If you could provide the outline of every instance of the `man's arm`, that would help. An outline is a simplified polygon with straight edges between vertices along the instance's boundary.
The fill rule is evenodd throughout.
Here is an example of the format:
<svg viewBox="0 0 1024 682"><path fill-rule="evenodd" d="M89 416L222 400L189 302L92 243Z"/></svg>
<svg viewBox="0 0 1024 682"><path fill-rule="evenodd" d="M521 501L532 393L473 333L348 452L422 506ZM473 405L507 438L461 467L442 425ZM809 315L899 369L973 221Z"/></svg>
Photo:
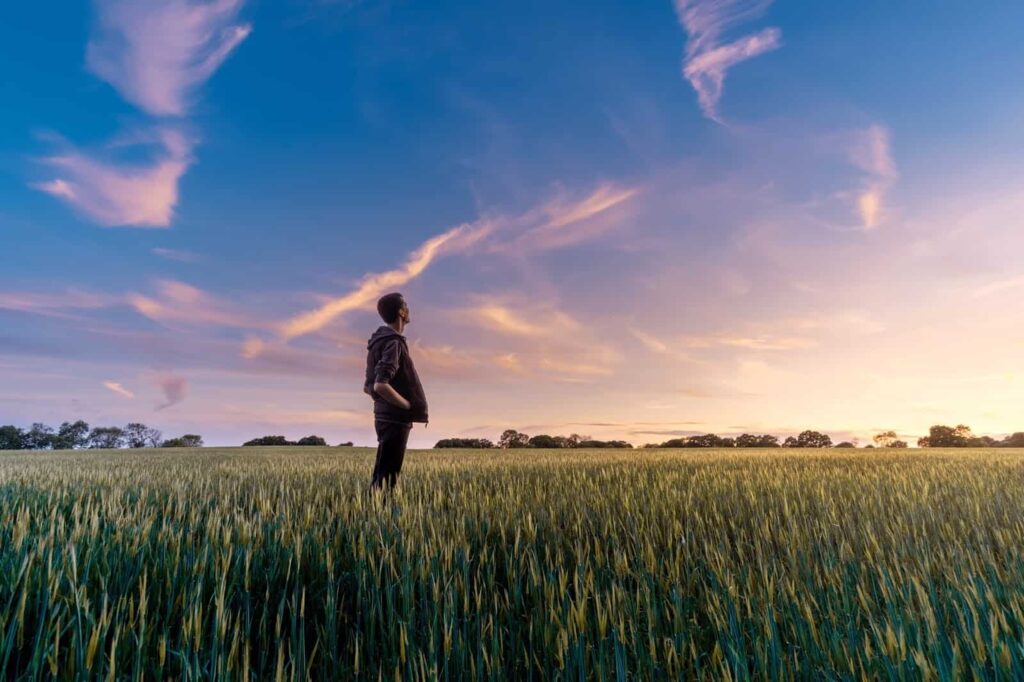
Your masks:
<svg viewBox="0 0 1024 682"><path fill-rule="evenodd" d="M399 366L402 349L401 341L392 340L387 343L375 368L375 375L373 390L385 400L395 406L405 410L411 409L411 404L392 387L389 383Z"/></svg>
<svg viewBox="0 0 1024 682"><path fill-rule="evenodd" d="M411 409L411 404L404 398L388 383L375 383L373 387L374 391L388 402L395 406L405 410Z"/></svg>

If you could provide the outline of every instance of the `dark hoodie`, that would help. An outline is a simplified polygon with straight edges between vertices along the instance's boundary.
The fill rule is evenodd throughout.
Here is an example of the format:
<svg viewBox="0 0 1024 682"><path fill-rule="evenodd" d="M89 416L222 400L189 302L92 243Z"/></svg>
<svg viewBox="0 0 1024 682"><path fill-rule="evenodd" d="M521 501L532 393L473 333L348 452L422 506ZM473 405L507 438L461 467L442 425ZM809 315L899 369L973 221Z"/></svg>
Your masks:
<svg viewBox="0 0 1024 682"><path fill-rule="evenodd" d="M374 398L374 417L384 421L403 422L428 422L427 404L423 388L410 355L405 337L387 325L378 328L369 339L367 346L368 350L364 385L364 391ZM411 410L405 410L391 404L373 391L373 383L388 383L403 397L411 403Z"/></svg>

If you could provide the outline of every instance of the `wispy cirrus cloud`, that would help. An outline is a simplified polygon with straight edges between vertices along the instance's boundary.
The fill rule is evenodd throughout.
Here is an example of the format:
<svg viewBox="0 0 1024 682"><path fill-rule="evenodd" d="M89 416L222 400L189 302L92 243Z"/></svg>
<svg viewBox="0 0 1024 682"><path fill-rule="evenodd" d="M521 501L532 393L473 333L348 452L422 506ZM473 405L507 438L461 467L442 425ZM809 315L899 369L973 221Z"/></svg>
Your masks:
<svg viewBox="0 0 1024 682"><path fill-rule="evenodd" d="M123 397L130 399L135 399L135 394L126 388L118 382L110 381L105 381L103 384L105 388Z"/></svg>
<svg viewBox="0 0 1024 682"><path fill-rule="evenodd" d="M236 22L243 0L214 0L210 2L187 0L96 0L97 28L87 47L87 65L92 72L109 83L127 100L153 116L181 116L187 113L194 90L207 81L235 48L250 34L251 25Z"/></svg>
<svg viewBox="0 0 1024 682"><path fill-rule="evenodd" d="M893 159L889 132L887 128L876 124L855 133L847 151L850 162L868 176L856 197L857 209L865 229L870 230L878 227L884 216L884 201L886 193L899 176Z"/></svg>
<svg viewBox="0 0 1024 682"><path fill-rule="evenodd" d="M781 30L772 26L723 44L722 39L727 31L738 24L757 18L771 5L771 0L676 0L675 5L679 20L688 37L683 73L697 93L700 106L706 117L723 124L718 108L727 71L737 64L781 46Z"/></svg>
<svg viewBox="0 0 1024 682"><path fill-rule="evenodd" d="M416 278L440 256L465 250L475 244L492 230L493 226L487 220L475 223L463 224L427 240L411 254L403 265L392 270L366 275L353 290L341 296L334 298L314 309L296 316L281 325L280 332L284 338L291 339L311 333L323 328L342 315L352 311L372 308L381 295Z"/></svg>
<svg viewBox="0 0 1024 682"><path fill-rule="evenodd" d="M124 98L154 117L185 116L195 90L205 82L252 29L249 25L234 23L244 0L96 0L97 26L87 46L87 65L93 73L110 83ZM106 226L169 227L178 201L178 182L191 165L194 142L174 128L160 123L150 133L136 134L126 144L122 139L98 154L73 149L42 159L43 163L58 170L57 177L30 185L69 204L97 223ZM116 160L111 152L130 148L135 155L143 144L155 149L147 162Z"/></svg>
<svg viewBox="0 0 1024 682"><path fill-rule="evenodd" d="M710 348L716 346L722 346L754 350L781 351L811 348L817 344L814 340L801 337L760 335L742 336L724 334L720 335L692 336L683 337L682 342L690 348Z"/></svg>
<svg viewBox="0 0 1024 682"><path fill-rule="evenodd" d="M611 374L619 359L619 354L612 346L591 337L584 325L558 307L555 302L520 296L478 294L471 296L471 305L451 310L451 316L455 321L491 333L488 338L478 340L478 344L496 344L503 349L491 356L491 363L516 375L535 373L562 381L583 381Z"/></svg>
<svg viewBox="0 0 1024 682"><path fill-rule="evenodd" d="M534 211L528 213L514 223L520 227L516 234L504 240L497 240L490 245L492 251L538 251L575 245L614 227L614 222L597 220L616 208L626 204L640 192L639 187L624 187L605 182L581 198L557 197Z"/></svg>
<svg viewBox="0 0 1024 682"><path fill-rule="evenodd" d="M453 311L458 317L479 327L507 335L530 338L549 337L564 335L580 331L581 325L571 317L550 305L542 305L534 304L527 309L522 303L516 304L499 297L481 295L473 297L475 301L473 305Z"/></svg>
<svg viewBox="0 0 1024 682"><path fill-rule="evenodd" d="M195 286L175 280L164 279L155 281L155 292L145 294L136 292L113 294L71 288L58 293L34 292L0 292L0 309L11 310L46 316L72 317L75 311L98 311L111 308L126 307L149 319L162 324L204 325L248 329L262 329L268 326L265 320L241 310L237 306Z"/></svg>
<svg viewBox="0 0 1024 682"><path fill-rule="evenodd" d="M101 154L89 153L73 148L42 159L43 163L57 170L57 176L50 180L30 184L34 188L66 202L97 223L106 226L166 227L170 225L178 198L178 182L191 164L192 141L173 128L159 128L155 132L113 144ZM125 151L150 150L152 158L146 163L122 162L112 157L114 152Z"/></svg>
<svg viewBox="0 0 1024 682"><path fill-rule="evenodd" d="M280 325L279 331L284 340L293 339L319 330L345 314L353 311L371 309L379 296L417 278L439 257L479 249L493 254L521 248L543 249L580 241L588 236L580 233L570 234L566 242L566 232L553 239L548 239L556 231L562 231L583 223L627 201L637 194L638 189L617 187L606 183L599 186L596 190L577 201L555 200L516 217L485 218L457 226L428 239L409 255L404 264L394 269L365 275L356 287L347 293L330 299L315 309L298 315ZM503 312L497 309L492 317L499 318ZM258 347L251 345L250 352Z"/></svg>
<svg viewBox="0 0 1024 682"><path fill-rule="evenodd" d="M134 293L128 295L126 300L138 313L156 322L165 323L210 324L227 327L258 328L263 324L257 319L234 310L227 304L201 289L185 283L173 280L159 280L157 284L157 295L150 296Z"/></svg>
<svg viewBox="0 0 1024 682"><path fill-rule="evenodd" d="M0 309L11 310L41 315L58 316L67 316L67 311L76 310L93 310L108 307L119 302L121 298L105 294L71 288L60 293L14 292L0 292Z"/></svg>
<svg viewBox="0 0 1024 682"><path fill-rule="evenodd" d="M662 340L649 333L634 329L630 329L630 333L643 345L653 352L663 354L668 353L670 349L669 345Z"/></svg>

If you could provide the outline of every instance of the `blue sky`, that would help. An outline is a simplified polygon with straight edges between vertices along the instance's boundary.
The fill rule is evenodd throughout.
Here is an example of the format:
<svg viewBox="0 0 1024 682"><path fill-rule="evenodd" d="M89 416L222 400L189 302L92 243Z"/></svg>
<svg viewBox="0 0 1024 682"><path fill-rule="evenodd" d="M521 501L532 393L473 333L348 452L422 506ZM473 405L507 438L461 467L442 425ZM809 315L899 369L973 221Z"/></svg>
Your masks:
<svg viewBox="0 0 1024 682"><path fill-rule="evenodd" d="M372 425L359 377L376 295L398 288L409 297L415 321L408 330L431 400L432 426L412 434L416 446L454 435L495 436L505 427L651 442L688 432L757 430L783 434L809 427L863 440L886 428L917 436L933 423L970 423L979 433L1016 431L1024 340L1013 304L1024 278L1010 256L1020 244L1022 90L1012 77L1024 59L1020 3L826 3L744 0L558 3L146 1L97 0L51 6L13 5L0 23L0 234L5 264L0 289L0 423L84 418L95 424L147 421L171 435L190 430L224 445L267 432L372 442Z"/></svg>

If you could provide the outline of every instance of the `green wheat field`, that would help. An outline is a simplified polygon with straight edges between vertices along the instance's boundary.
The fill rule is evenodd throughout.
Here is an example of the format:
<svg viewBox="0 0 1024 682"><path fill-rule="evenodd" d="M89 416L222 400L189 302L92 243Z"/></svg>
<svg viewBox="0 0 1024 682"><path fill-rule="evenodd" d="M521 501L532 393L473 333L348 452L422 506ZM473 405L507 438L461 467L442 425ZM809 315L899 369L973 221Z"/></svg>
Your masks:
<svg viewBox="0 0 1024 682"><path fill-rule="evenodd" d="M7 679L372 679L393 680L906 679L1024 679L1024 452L1012 450L873 450L409 451L397 496L381 505L365 492L374 456L370 449L306 447L0 454L0 677Z"/></svg>

